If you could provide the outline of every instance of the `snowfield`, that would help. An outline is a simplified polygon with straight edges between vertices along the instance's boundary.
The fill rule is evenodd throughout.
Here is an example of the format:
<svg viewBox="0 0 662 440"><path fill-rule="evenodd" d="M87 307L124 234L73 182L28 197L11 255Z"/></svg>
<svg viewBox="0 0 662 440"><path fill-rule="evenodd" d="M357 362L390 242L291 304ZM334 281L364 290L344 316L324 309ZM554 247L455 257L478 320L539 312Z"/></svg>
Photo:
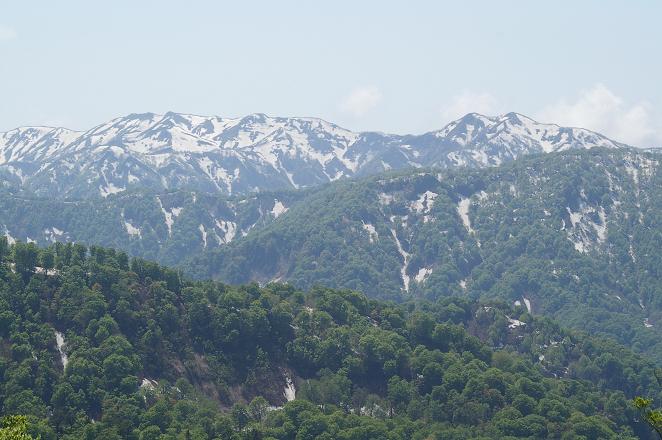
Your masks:
<svg viewBox="0 0 662 440"><path fill-rule="evenodd" d="M240 118L226 118L174 113L163 114L132 114L114 119L84 132L48 127L22 127L0 134L0 168L13 183L26 186L38 193L59 196L94 196L107 197L137 187L165 190L187 187L199 190L236 194L264 190L307 187L340 179L394 169L429 167L478 167L495 166L526 154L555 152L569 149L602 147L617 148L626 147L592 131L539 123L525 116L513 113L492 117L472 113L452 122L440 130L413 136L378 133L356 133L320 119L273 117L262 114L253 114ZM412 205L412 209L430 211L435 194L428 194ZM633 180L637 181L638 175L633 171Z"/></svg>

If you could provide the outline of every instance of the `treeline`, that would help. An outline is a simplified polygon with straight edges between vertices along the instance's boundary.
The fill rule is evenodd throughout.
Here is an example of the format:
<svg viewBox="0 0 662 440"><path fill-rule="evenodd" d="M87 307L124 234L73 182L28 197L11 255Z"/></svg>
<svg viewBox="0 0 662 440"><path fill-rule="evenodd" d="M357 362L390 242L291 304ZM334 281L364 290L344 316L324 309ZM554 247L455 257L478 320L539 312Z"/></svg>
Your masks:
<svg viewBox="0 0 662 440"><path fill-rule="evenodd" d="M28 415L30 433L45 439L328 439L529 438L608 439L646 438L650 433L629 402L636 394L657 398L652 365L613 342L565 331L549 320L536 320L521 307L514 308L499 302L481 304L458 297L433 303L403 304L373 300L357 292L316 287L305 293L283 284L232 286L210 281L189 281L178 272L109 248L58 243L46 249L19 242L11 246L0 237L0 402L2 415ZM284 391L292 379L297 399L286 403Z"/></svg>

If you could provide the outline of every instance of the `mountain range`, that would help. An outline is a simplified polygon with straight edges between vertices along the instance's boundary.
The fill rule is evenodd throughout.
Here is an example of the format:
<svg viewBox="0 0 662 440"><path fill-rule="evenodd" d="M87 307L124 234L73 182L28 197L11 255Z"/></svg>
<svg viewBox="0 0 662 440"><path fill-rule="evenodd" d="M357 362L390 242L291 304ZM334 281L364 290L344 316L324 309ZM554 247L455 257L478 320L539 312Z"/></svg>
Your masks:
<svg viewBox="0 0 662 440"><path fill-rule="evenodd" d="M253 115L240 119L205 118L183 115L132 115L79 134L58 128L45 134L39 129L22 129L2 137L5 176L10 183L0 191L0 232L12 241L33 241L43 246L59 241L116 247L137 256L177 266L199 279L211 277L235 284L287 282L305 290L317 285L355 289L374 296L402 301L412 298L436 299L450 295L501 298L554 318L565 325L608 335L662 360L662 348L653 337L662 329L662 305L657 298L661 276L654 247L662 245L658 188L661 177L658 152L634 149L587 130L540 124L512 112L499 118L470 114L438 131L418 136L353 133L320 120L281 118ZM239 176L221 185L218 176ZM609 316L607 325L595 316Z"/></svg>
<svg viewBox="0 0 662 440"><path fill-rule="evenodd" d="M34 434L47 438L566 438L651 439L629 400L641 394L661 402L654 369L662 363L662 194L662 158L657 150L639 150L586 130L538 123L515 112L492 118L472 113L436 131L418 136L352 132L318 119L251 115L237 120L172 114L129 115L85 132L35 127L0 134L0 404L3 412L29 415Z"/></svg>
<svg viewBox="0 0 662 440"><path fill-rule="evenodd" d="M411 298L439 299L450 295L501 299L526 306L531 312L551 317L568 326L612 337L662 361L662 346L656 341L662 325L662 275L658 250L662 243L662 203L658 189L662 181L659 158L651 153L599 149L588 151L571 151L521 159L497 168L455 171L423 170L399 172L325 186L307 196L278 218L225 246L209 248L187 264L187 271L201 277L211 276L232 283L287 281L305 290L319 284L361 290L371 296L401 301Z"/></svg>
<svg viewBox="0 0 662 440"><path fill-rule="evenodd" d="M320 285L359 290L371 296L398 301L464 296L475 298L497 298L525 306L533 313L552 317L567 326L609 336L662 362L662 347L659 343L662 326L662 276L657 250L662 244L661 201L657 190L662 181L658 154L624 148L597 148L528 156L500 166L475 169L409 169L335 182L308 189L273 191L231 196L186 190L158 193L142 190L80 200L62 200L0 190L0 231L12 240L34 241L43 247L58 241L118 247L134 255L175 265L196 278L215 278L232 284L286 282L304 290Z"/></svg>
<svg viewBox="0 0 662 440"><path fill-rule="evenodd" d="M115 119L83 132L61 128L39 127L22 127L0 134L0 182L50 197L68 198L103 197L135 188L157 191L185 189L233 195L267 190L304 188L345 178L407 168L434 167L446 168L495 166L525 155L596 147L621 148L626 146L588 130L540 123L517 113L491 117L470 113L438 130L419 135L398 135L375 132L353 132L320 119L272 117L256 113L242 118L206 117L168 112L164 114L133 114Z"/></svg>

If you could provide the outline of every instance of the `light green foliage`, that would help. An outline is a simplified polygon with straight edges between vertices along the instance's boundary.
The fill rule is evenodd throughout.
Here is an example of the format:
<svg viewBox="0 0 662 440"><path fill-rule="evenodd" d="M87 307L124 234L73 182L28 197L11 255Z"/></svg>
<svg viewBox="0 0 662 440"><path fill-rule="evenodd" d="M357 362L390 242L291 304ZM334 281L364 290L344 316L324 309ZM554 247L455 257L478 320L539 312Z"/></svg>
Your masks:
<svg viewBox="0 0 662 440"><path fill-rule="evenodd" d="M639 397L634 398L634 405L637 409L641 411L644 419L658 435L662 438L662 410L656 409L651 408L653 403L652 399L650 399Z"/></svg>
<svg viewBox="0 0 662 440"><path fill-rule="evenodd" d="M33 437L28 434L28 421L26 416L9 416L1 419L0 440L33 440Z"/></svg>

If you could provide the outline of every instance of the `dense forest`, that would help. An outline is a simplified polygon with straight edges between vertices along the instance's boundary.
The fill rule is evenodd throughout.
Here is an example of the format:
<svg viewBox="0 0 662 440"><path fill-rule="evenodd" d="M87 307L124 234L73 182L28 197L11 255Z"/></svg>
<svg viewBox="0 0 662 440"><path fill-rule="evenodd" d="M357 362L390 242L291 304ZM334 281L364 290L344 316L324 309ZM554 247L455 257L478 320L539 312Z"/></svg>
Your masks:
<svg viewBox="0 0 662 440"><path fill-rule="evenodd" d="M659 155L628 149L597 149L525 157L500 167L477 170L409 170L299 191L262 193L232 197L181 190L161 194L139 191L83 200L51 200L6 188L0 191L0 235L45 246L57 241L74 241L117 248L136 256L179 267L198 279L214 278L233 284L287 282L303 290L319 285L358 290L372 297L398 301L465 296L475 299L496 297L512 304L527 305L531 313L552 317L563 325L612 338L662 363L662 318L660 261L656 251L662 244Z"/></svg>
<svg viewBox="0 0 662 440"><path fill-rule="evenodd" d="M549 319L534 317L525 308L497 300L481 303L464 298L398 303L370 299L357 291L313 288L306 293L284 284L230 286L214 281L189 281L181 273L112 249L57 243L47 248L20 242L10 245L0 237L0 402L3 415L27 415L30 434L46 439L120 439L402 439L529 438L608 439L647 438L650 434L630 400L638 395L660 400L653 364L614 342L563 329Z"/></svg>
<svg viewBox="0 0 662 440"><path fill-rule="evenodd" d="M8 187L3 188L0 183L0 235L6 235L11 242L16 239L46 246L57 241L81 242L121 249L131 255L158 261L163 264L176 265L204 250L222 246L273 220L307 195L307 191L288 191L229 197L223 195L182 190L156 194L144 189L129 191L104 198L65 200L46 197Z"/></svg>
<svg viewBox="0 0 662 440"><path fill-rule="evenodd" d="M512 304L526 304L532 313L551 317L566 326L614 338L662 363L662 275L658 249L662 246L662 215L659 188L662 184L657 155L595 149L524 158L498 168L457 172L421 170L379 176L365 180L337 183L316 191L273 222L228 245L206 251L187 265L187 272L202 278L212 276L230 283L283 280L305 290L317 284L359 290L373 297L403 301L418 298L433 300L453 296L502 299Z"/></svg>

